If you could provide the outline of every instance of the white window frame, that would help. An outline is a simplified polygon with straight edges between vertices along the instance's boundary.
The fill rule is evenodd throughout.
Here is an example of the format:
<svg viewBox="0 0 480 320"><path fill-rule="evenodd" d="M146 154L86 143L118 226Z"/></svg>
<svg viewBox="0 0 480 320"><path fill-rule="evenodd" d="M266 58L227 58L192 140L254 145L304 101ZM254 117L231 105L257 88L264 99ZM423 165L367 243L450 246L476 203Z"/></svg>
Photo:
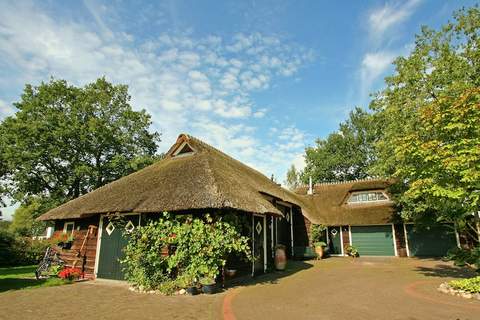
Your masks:
<svg viewBox="0 0 480 320"><path fill-rule="evenodd" d="M185 140L175 151L172 156L175 157L182 157L191 155L195 153L195 151ZM183 153L181 153L181 152L185 146L188 146L192 151L187 152Z"/></svg>
<svg viewBox="0 0 480 320"><path fill-rule="evenodd" d="M71 222L65 222L64 224L63 233L67 234L68 227L66 226L72 225L71 235L73 235L73 233L75 230L75 222L73 221L69 221Z"/></svg>
<svg viewBox="0 0 480 320"><path fill-rule="evenodd" d="M370 190L368 191L357 191L350 193L347 199L346 203L349 205L365 204L376 203L388 202L391 201L390 198L387 193L381 190ZM368 195L370 193L382 193L385 197L387 199L379 200L373 200L361 201L353 202L349 200L355 195L362 194L366 194Z"/></svg>

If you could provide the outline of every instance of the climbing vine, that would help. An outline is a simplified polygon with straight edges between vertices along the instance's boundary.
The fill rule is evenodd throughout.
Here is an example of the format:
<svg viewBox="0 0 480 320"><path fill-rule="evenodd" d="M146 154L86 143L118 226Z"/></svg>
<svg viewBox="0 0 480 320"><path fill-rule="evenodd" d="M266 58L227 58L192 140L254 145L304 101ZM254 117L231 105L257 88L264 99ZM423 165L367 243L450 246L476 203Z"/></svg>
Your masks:
<svg viewBox="0 0 480 320"><path fill-rule="evenodd" d="M202 280L208 282L214 282L225 265L227 256L232 253L239 253L246 259L251 260L251 253L247 237L242 236L235 225L224 221L220 218L215 219L209 215L198 217L188 215L174 216L164 213L159 220L150 222L146 225L138 228L129 235L130 239L125 249L125 257L122 261L126 279L136 287L143 290L158 290L168 294L178 289L196 285Z"/></svg>

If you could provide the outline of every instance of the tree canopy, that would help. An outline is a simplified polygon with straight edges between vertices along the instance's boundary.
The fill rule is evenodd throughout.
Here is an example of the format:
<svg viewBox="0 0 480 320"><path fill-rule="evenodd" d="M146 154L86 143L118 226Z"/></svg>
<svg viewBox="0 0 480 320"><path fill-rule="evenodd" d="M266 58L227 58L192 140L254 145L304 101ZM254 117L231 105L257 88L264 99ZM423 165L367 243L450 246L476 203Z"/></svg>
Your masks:
<svg viewBox="0 0 480 320"><path fill-rule="evenodd" d="M38 86L26 85L20 101L13 105L19 110L12 116L6 118L0 125L0 172L4 190L14 201L25 203L31 201L32 197L50 207L81 195L152 163L156 158L158 133L148 131L151 124L150 116L143 110L135 111L131 108L127 85L114 85L101 78L83 87L75 87L62 80L51 80Z"/></svg>
<svg viewBox="0 0 480 320"><path fill-rule="evenodd" d="M341 123L338 131L330 134L326 139L317 139L315 147L307 147L305 155L306 167L301 175L301 181L307 184L310 176L315 183L321 182L354 180L369 177L369 169L375 159L375 155L373 145L376 135L372 115L358 107L349 114L349 118L343 123Z"/></svg>
<svg viewBox="0 0 480 320"><path fill-rule="evenodd" d="M391 191L403 216L408 219L453 222L469 231L475 231L480 240L480 123L480 11L477 5L454 13L454 20L437 30L423 26L409 55L394 60L395 72L385 79L386 85L384 89L374 94L370 106L371 114L357 108L350 115L349 119L341 125L339 131L331 134L325 139L317 139L315 147L306 148L306 168L302 174L302 182L307 182L310 175L315 182L349 180L375 176L393 178L396 183L392 186ZM476 227L472 223L472 214L476 220Z"/></svg>
<svg viewBox="0 0 480 320"><path fill-rule="evenodd" d="M301 183L300 178L300 173L293 164L292 164L289 170L287 171L285 184L290 190L294 190L298 187L299 187Z"/></svg>
<svg viewBox="0 0 480 320"><path fill-rule="evenodd" d="M465 221L465 215L471 215L479 210L480 171L480 102L479 98L480 80L480 12L478 6L454 13L454 20L437 31L424 27L416 39L415 46L409 56L396 58L394 75L386 78L386 88L375 95L371 107L375 112L375 120L380 129L381 134L376 145L378 159L373 171L380 175L396 177L395 194L404 216L415 219L433 216L436 220L454 222Z"/></svg>

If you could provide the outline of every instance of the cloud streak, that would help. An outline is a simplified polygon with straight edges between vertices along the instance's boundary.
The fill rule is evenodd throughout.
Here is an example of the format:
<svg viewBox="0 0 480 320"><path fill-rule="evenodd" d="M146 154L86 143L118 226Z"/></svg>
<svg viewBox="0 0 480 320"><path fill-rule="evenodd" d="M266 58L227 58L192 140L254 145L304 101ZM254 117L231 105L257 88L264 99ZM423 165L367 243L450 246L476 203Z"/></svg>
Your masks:
<svg viewBox="0 0 480 320"><path fill-rule="evenodd" d="M145 40L117 30L114 26L108 25L102 15L109 14L110 8L101 7L98 11L94 2L87 2L87 12L93 13L93 26L73 20L62 20L54 18L31 3L0 3L0 61L0 68L12 70L9 74L0 71L0 87L7 83L16 88L18 94L25 83L36 83L47 80L50 75L81 85L92 81L100 76L106 76L108 80L129 85L133 105L137 108L146 108L152 116L155 128L163 133L162 151L183 131L191 132L268 174L272 172L278 176L283 175L288 166L303 148L301 132L292 126L293 133L286 140L282 139L267 142L261 138L262 130L256 122L268 113L273 120L273 112L264 106L258 106L252 96L256 92L268 90L277 79L294 76L305 65L314 59L314 55L310 50L294 44L285 43L281 38L254 32L250 34L239 33L229 38L216 35L194 36L190 33L162 33ZM16 99L0 91L0 117L14 112L3 100Z"/></svg>

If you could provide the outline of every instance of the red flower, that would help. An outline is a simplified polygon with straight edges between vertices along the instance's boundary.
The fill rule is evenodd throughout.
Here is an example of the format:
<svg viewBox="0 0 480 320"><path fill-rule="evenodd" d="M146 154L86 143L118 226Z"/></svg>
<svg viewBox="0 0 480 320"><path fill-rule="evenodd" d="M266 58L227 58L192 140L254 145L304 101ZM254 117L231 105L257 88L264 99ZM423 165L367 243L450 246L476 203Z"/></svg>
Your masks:
<svg viewBox="0 0 480 320"><path fill-rule="evenodd" d="M81 270L77 268L66 268L62 270L61 270L58 275L60 278L66 280L66 279L70 280L74 280L79 278L84 275L83 274Z"/></svg>

